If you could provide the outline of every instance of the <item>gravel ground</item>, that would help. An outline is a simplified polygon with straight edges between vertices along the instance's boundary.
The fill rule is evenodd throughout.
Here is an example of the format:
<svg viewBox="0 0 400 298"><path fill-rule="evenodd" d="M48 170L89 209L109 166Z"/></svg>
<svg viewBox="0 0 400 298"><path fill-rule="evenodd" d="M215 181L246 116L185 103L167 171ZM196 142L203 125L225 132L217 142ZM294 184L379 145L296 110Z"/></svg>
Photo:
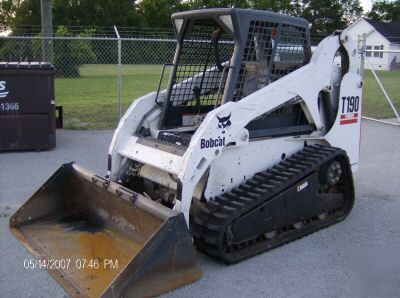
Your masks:
<svg viewBox="0 0 400 298"><path fill-rule="evenodd" d="M354 291L363 291L371 295L370 285L381 291L376 296L386 296L389 290L395 298L400 296L399 263L396 257L400 247L400 178L398 170L400 166L400 128L368 121L363 121L362 130L361 165L355 177L356 185L356 201L353 211L345 221L282 247L235 265L226 266L202 255L199 257L204 276L197 282L169 293L166 297L349 297L354 297ZM23 246L10 234L8 226L9 216L64 162L75 161L93 171L105 175L107 149L112 136L110 131L61 131L57 132L57 148L51 151L37 152L2 153L0 159L0 297L63 297L67 294L45 271L24 269L23 261L32 257ZM391 279L383 278L391 267L397 274L390 274ZM370 268L378 268L380 264L383 270L378 273ZM375 275L368 281L368 272Z"/></svg>

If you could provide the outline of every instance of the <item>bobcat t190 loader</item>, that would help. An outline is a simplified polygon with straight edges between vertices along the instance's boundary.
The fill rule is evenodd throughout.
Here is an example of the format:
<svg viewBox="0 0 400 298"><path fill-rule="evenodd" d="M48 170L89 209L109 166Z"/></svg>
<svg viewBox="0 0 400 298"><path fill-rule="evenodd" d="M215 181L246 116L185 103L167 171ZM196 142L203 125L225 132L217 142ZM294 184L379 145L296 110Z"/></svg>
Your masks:
<svg viewBox="0 0 400 298"><path fill-rule="evenodd" d="M326 38L311 52L309 26L305 20L269 12L239 9L208 9L173 14L172 19L177 39L177 46L167 89L146 95L134 101L119 123L109 149L107 177L100 177L73 163L63 165L10 219L11 230L40 261L48 260L50 272L72 296L94 296L113 297L152 296L194 281L201 276L194 248L226 263L234 263L276 247L343 220L351 211L354 200L353 172L358 167L361 111L362 79L359 73L359 60L356 46L346 32L337 32Z"/></svg>

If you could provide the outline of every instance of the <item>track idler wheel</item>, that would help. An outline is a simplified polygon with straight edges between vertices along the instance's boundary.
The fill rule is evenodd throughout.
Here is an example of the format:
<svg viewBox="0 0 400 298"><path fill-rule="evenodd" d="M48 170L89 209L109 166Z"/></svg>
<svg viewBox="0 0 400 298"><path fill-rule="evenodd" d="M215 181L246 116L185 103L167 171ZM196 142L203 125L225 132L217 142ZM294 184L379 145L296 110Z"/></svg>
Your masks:
<svg viewBox="0 0 400 298"><path fill-rule="evenodd" d="M326 185L333 186L337 184L339 182L342 175L342 167L341 163L337 160L332 160L327 163L321 167L320 177L321 183Z"/></svg>

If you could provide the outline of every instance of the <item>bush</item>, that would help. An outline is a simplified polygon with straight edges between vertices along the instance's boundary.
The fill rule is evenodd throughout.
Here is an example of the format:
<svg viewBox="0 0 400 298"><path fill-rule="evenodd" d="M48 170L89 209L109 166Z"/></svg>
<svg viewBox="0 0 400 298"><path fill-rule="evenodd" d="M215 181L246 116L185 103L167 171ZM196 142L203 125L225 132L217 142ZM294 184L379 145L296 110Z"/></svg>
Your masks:
<svg viewBox="0 0 400 298"><path fill-rule="evenodd" d="M29 40L25 40L9 39L11 40L4 39L0 39L0 61L7 62L31 61L35 60L34 59L34 51L33 46Z"/></svg>
<svg viewBox="0 0 400 298"><path fill-rule="evenodd" d="M97 59L92 47L91 40L67 39L54 39L53 52L54 65L58 76L65 77L79 77L79 65L85 64L96 63ZM70 37L71 35L66 27L59 26L55 34L56 37ZM78 37L89 37L93 35L93 30L88 30L79 34Z"/></svg>

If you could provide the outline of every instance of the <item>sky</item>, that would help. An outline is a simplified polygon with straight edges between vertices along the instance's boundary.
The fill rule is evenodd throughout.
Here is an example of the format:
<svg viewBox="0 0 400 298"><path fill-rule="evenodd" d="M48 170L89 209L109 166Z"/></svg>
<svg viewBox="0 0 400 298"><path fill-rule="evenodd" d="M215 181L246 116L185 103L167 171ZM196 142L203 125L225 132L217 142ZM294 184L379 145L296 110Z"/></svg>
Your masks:
<svg viewBox="0 0 400 298"><path fill-rule="evenodd" d="M369 12L372 6L372 0L360 0L360 2L364 10L364 13L368 12L368 10Z"/></svg>

